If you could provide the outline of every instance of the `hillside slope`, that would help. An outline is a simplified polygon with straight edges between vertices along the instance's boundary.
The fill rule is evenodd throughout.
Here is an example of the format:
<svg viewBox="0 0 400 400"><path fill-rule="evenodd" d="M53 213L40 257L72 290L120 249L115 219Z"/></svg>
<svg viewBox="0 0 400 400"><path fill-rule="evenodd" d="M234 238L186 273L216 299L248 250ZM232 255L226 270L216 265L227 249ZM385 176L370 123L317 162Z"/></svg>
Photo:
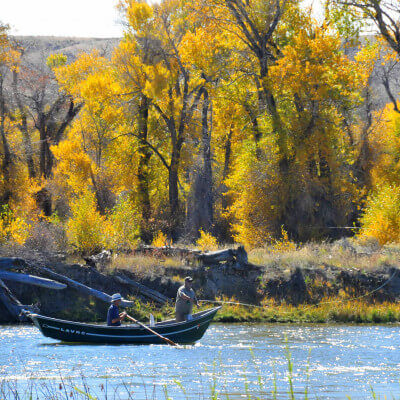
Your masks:
<svg viewBox="0 0 400 400"><path fill-rule="evenodd" d="M90 38L68 37L42 36L14 36L14 38L25 50L24 58L26 63L32 64L38 67L44 64L49 55L55 53L64 53L68 58L69 62L73 61L81 52L90 52L94 50L98 50L100 54L107 57L111 56L113 50L118 44L121 38ZM376 110L381 108L390 101L388 96L382 83L383 67L378 61L370 83L372 95L372 109ZM400 91L400 84L397 78L400 74L400 66L395 66L391 72L390 80L389 80L391 88L393 94L397 96ZM354 47L346 49L346 53L352 58L356 53L358 48ZM369 37L363 39L371 41L374 38Z"/></svg>

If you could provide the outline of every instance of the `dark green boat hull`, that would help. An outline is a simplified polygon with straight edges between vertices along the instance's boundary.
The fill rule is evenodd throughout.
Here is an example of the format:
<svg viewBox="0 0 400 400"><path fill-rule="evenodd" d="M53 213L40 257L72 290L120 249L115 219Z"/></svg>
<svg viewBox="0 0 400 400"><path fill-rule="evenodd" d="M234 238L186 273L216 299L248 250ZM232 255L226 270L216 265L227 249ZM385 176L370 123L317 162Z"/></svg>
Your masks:
<svg viewBox="0 0 400 400"><path fill-rule="evenodd" d="M93 343L128 344L166 344L164 341L144 328L137 325L126 325L119 327L110 327L102 325L87 324L57 319L44 316L37 314L29 314L29 316L40 330L44 336L67 342ZM217 307L194 314L192 320L177 323L173 320L159 323L152 327L154 331L176 343L184 344L193 343L201 339L215 315L220 307Z"/></svg>

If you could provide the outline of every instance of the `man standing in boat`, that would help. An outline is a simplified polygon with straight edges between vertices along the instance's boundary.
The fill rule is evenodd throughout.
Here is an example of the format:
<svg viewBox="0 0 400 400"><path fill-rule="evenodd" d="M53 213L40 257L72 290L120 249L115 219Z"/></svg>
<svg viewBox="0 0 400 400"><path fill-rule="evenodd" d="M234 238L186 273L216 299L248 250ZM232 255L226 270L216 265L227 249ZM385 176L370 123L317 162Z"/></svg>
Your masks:
<svg viewBox="0 0 400 400"><path fill-rule="evenodd" d="M122 298L120 294L118 293L114 293L116 294L113 294L111 299L112 305L109 307L107 315L107 325L110 326L119 326L121 325L121 321L127 316L126 312L119 313L119 308L118 308L121 303Z"/></svg>
<svg viewBox="0 0 400 400"><path fill-rule="evenodd" d="M176 321L179 322L184 321L190 319L191 314L192 312L193 304L196 304L197 308L199 305L195 293L192 287L193 280L190 276L186 276L184 281L184 285L181 286L178 290L176 300L175 311Z"/></svg>

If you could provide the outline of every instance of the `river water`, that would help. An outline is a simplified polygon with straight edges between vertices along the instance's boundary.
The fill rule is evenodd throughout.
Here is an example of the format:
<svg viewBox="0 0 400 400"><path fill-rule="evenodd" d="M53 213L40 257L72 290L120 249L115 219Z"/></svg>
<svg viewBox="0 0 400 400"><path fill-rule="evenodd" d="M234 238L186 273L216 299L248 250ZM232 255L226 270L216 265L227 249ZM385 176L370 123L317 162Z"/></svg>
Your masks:
<svg viewBox="0 0 400 400"><path fill-rule="evenodd" d="M95 396L106 398L159 399L211 399L210 393L214 392L222 399L232 399L250 398L271 399L276 386L276 399L287 399L290 385L288 362L288 351L293 365L292 382L295 399L304 399L306 388L310 399L359 399L373 398L372 387L377 397L400 398L400 325L293 325L271 324L212 324L201 341L195 345L176 348L164 345L67 345L45 337L33 326L0 326L0 377L3 393L11 388L21 394L33 386L36 397L43 398L56 397L57 391L76 396L75 386L83 390L86 384Z"/></svg>

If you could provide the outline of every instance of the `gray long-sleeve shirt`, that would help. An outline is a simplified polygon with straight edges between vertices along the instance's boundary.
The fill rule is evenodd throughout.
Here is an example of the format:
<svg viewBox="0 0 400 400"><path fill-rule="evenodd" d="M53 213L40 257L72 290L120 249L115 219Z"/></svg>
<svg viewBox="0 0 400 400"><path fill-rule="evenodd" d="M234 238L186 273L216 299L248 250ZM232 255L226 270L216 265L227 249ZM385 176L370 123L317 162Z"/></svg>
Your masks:
<svg viewBox="0 0 400 400"><path fill-rule="evenodd" d="M175 308L176 312L186 315L187 314L191 314L193 306L193 303L188 300L186 300L181 297L182 293L191 298L197 300L196 297L195 293L193 289L186 289L184 285L179 288L177 292L176 303Z"/></svg>

